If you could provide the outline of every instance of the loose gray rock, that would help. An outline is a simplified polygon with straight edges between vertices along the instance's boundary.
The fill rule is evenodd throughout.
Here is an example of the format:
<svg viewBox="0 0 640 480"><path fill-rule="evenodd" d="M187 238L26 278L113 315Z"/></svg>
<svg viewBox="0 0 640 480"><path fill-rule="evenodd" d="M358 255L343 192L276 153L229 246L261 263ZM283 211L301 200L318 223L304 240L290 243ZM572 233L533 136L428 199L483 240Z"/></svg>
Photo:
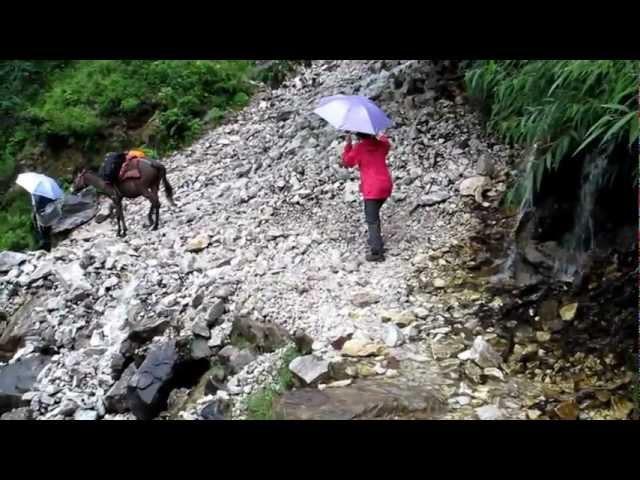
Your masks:
<svg viewBox="0 0 640 480"><path fill-rule="evenodd" d="M86 410L77 410L74 415L74 420L85 420L94 421L98 419L98 413L94 410L88 410L84 409Z"/></svg>
<svg viewBox="0 0 640 480"><path fill-rule="evenodd" d="M312 355L307 355L298 357L291 361L289 368L296 376L300 378L308 385L321 381L325 378L329 371L329 362L325 360L319 359Z"/></svg>
<svg viewBox="0 0 640 480"><path fill-rule="evenodd" d="M384 328L383 335L383 341L386 346L393 347L397 347L401 345L405 342L405 338L401 330L395 325L391 324L387 324Z"/></svg>
<svg viewBox="0 0 640 480"><path fill-rule="evenodd" d="M377 295L369 292L363 292L354 295L351 300L352 304L358 307L365 307L379 302L381 298Z"/></svg>
<svg viewBox="0 0 640 480"><path fill-rule="evenodd" d="M487 405L474 409L477 415L480 420L499 420L504 419L504 412L496 406L492 405Z"/></svg>
<svg viewBox="0 0 640 480"><path fill-rule="evenodd" d="M29 258L28 255L16 252L8 251L0 251L0 272L7 272L11 270L15 267L25 262Z"/></svg>
<svg viewBox="0 0 640 480"><path fill-rule="evenodd" d="M474 342L472 348L459 354L458 357L461 360L473 360L478 365L483 368L494 367L498 367L501 362L501 357L480 335L474 339Z"/></svg>
<svg viewBox="0 0 640 480"><path fill-rule="evenodd" d="M210 338L211 334L210 330L207 324L207 321L203 319L198 319L192 326L192 332L196 335L205 338Z"/></svg>
<svg viewBox="0 0 640 480"><path fill-rule="evenodd" d="M15 409L0 415L0 420L30 420L34 418L33 412L31 408L25 407Z"/></svg>
<svg viewBox="0 0 640 480"><path fill-rule="evenodd" d="M221 317L223 316L226 311L226 307L223 300L220 300L214 304L208 312L207 319L206 323L209 328L219 325L222 321Z"/></svg>

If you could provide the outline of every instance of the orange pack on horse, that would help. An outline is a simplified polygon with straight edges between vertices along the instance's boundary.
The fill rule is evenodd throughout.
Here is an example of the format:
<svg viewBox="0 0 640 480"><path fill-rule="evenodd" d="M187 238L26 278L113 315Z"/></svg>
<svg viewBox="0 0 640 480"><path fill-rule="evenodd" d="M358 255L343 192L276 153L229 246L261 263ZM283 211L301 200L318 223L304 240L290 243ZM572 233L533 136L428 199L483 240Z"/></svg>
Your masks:
<svg viewBox="0 0 640 480"><path fill-rule="evenodd" d="M98 174L86 169L82 170L75 178L72 191L76 192L85 188L90 185L110 197L116 210L117 226L117 235L124 237L127 232L122 206L122 198L135 198L142 196L148 199L151 205L148 215L149 224L154 230L158 230L160 202L158 193L161 180L163 183L166 196L171 205L175 205L173 199L173 190L166 176L166 168L158 161L146 158L142 151L133 150L128 152L112 153L106 156L105 161ZM153 217L155 211L155 223Z"/></svg>

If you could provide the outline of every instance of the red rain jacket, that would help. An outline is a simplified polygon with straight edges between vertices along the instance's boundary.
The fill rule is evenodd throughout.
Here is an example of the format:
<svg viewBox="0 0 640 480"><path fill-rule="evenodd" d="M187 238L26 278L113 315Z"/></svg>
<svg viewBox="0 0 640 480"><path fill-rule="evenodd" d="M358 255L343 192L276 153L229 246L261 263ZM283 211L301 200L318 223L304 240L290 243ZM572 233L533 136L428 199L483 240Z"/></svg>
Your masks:
<svg viewBox="0 0 640 480"><path fill-rule="evenodd" d="M354 146L347 144L342 155L343 165L347 167L353 167L357 165L360 171L360 190L365 200L382 199L388 198L391 194L393 188L393 184L390 172L386 164L386 158L391 146L389 141L384 135L377 139L366 139L358 143Z"/></svg>

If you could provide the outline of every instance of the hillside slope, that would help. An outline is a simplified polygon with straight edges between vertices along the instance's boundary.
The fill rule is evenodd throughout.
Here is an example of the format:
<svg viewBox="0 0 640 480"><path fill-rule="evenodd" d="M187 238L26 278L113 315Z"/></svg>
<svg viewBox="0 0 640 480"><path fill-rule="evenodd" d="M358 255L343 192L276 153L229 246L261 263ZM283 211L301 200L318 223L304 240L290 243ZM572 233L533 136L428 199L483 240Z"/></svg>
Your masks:
<svg viewBox="0 0 640 480"><path fill-rule="evenodd" d="M40 372L36 381L31 378L28 395L0 393L12 407L28 404L36 418L135 418L155 417L162 409L172 418L246 417L246 398L274 381L295 331L301 328L314 342L298 349L314 353L296 364L314 386L285 394L277 403L278 414L290 418L358 418L376 416L411 418L534 418L548 413L532 407L544 393L541 382L533 382L502 362L503 338L478 324L477 301L489 309L501 303L462 270L468 238L489 233L485 212L495 209L506 186L507 166L517 153L483 135L477 117L459 96L446 65L427 62L317 61L279 89L255 94L248 107L183 151L163 160L175 191L176 208L163 204L157 233L144 228L148 204L143 200L126 203L129 237L119 240L111 223L91 223L77 230L50 254L34 253L4 263L16 264L2 280L0 295L8 315L0 334L1 373L8 384L21 368ZM397 188L381 214L388 252L385 263L363 263L366 237L356 172L338 168L341 138L311 111L320 96L358 93L374 97L396 123L388 130L393 146L389 161ZM526 354L537 354L546 338L537 331ZM571 417L572 402L559 403L560 415ZM46 366L33 370L34 358ZM339 381L329 389L315 387Z"/></svg>

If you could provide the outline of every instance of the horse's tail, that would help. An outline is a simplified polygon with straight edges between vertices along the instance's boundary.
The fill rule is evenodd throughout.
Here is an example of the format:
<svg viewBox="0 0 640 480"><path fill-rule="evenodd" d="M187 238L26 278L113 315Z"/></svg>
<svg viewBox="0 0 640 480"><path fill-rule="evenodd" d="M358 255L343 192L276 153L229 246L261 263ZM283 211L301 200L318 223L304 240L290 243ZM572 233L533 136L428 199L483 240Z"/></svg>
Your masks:
<svg viewBox="0 0 640 480"><path fill-rule="evenodd" d="M173 199L173 189L167 178L166 173L166 169L164 165L159 162L155 160L150 160L151 165L158 170L164 187L166 197L169 202L172 206L176 206Z"/></svg>

